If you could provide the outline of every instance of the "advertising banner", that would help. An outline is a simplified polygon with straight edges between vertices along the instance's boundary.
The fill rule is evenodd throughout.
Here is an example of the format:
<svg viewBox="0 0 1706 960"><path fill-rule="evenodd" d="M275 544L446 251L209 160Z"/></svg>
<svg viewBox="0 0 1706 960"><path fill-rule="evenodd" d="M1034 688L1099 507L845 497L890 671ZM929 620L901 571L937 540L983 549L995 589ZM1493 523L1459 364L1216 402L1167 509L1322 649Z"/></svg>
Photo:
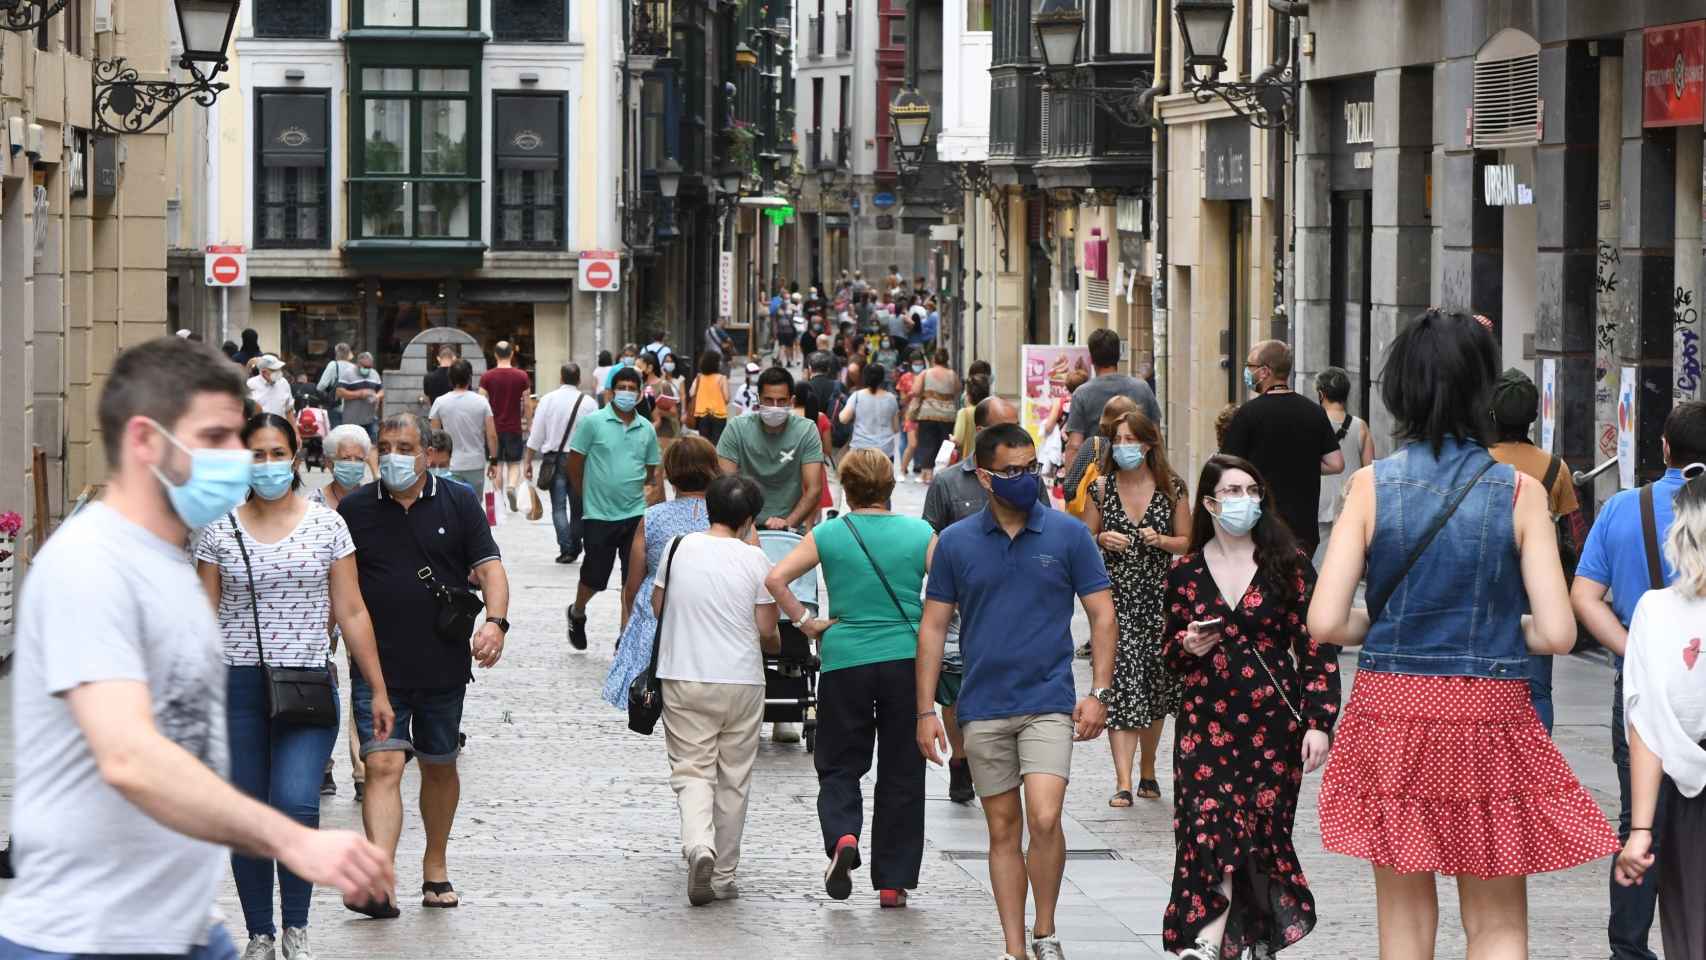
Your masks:
<svg viewBox="0 0 1706 960"><path fill-rule="evenodd" d="M1052 411L1055 400L1067 396L1066 377L1073 369L1080 369L1088 375L1093 375L1088 348L1080 346L1027 345L1022 345L1022 424L1041 443L1041 423Z"/></svg>
<svg viewBox="0 0 1706 960"><path fill-rule="evenodd" d="M1554 452L1554 444L1557 408L1556 395L1556 383L1558 362L1556 358L1544 358L1542 362L1540 393L1540 448L1549 453Z"/></svg>
<svg viewBox="0 0 1706 960"><path fill-rule="evenodd" d="M1635 403L1637 368L1626 366L1621 368L1617 406L1617 453L1619 462L1620 489L1633 489L1636 485L1636 419Z"/></svg>
<svg viewBox="0 0 1706 960"><path fill-rule="evenodd" d="M1648 28L1644 33L1643 92L1643 123L1645 127L1700 126L1706 117L1706 20Z"/></svg>

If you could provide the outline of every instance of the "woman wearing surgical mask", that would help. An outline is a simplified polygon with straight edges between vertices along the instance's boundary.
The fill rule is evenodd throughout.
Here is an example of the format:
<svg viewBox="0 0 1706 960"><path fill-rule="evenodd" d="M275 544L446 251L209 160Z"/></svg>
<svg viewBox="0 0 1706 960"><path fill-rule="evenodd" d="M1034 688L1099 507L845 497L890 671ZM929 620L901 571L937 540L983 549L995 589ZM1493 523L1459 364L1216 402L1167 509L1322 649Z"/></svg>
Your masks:
<svg viewBox="0 0 1706 960"><path fill-rule="evenodd" d="M1166 717L1177 712L1180 700L1179 679L1161 658L1161 631L1166 610L1165 589L1169 569L1176 555L1184 553L1190 542L1192 528L1187 488L1169 466L1160 432L1151 421L1135 410L1101 420L1102 452L1098 478L1092 483L1083 519L1101 549L1110 579L1119 630L1108 722L1117 785L1108 805L1121 808L1133 805L1133 760L1142 747L1135 797L1155 801L1162 797L1155 769L1157 748Z"/></svg>
<svg viewBox="0 0 1706 960"><path fill-rule="evenodd" d="M1175 865L1170 902L1163 919L1163 948L1191 960L1211 960L1240 955L1269 956L1302 939L1315 925L1316 910L1291 838L1302 777L1325 763L1339 700L1336 658L1314 642L1304 624L1314 573L1289 530L1273 511L1271 498L1254 466L1239 458L1218 454L1206 462L1199 481L1188 550L1167 576L1163 654L1183 684L1183 702L1176 720L1174 795Z"/></svg>
<svg viewBox="0 0 1706 960"><path fill-rule="evenodd" d="M393 713L383 686L371 622L359 589L350 533L339 513L297 495L300 483L295 471L297 438L288 420L263 413L248 420L241 436L254 457L249 501L202 529L195 547L198 572L219 620L228 675L227 712L231 780L238 788L311 828L318 828L321 778L338 733L336 726L311 726L270 719L264 663L274 668L322 669L331 655L327 624L335 620L364 676L375 678L375 725L389 730ZM270 859L233 854L233 872L250 939L245 956L309 960L306 933L311 885ZM282 907L282 938L274 921L273 888L275 873Z"/></svg>
<svg viewBox="0 0 1706 960"><path fill-rule="evenodd" d="M308 492L306 499L335 510L344 497L377 476L377 464L372 442L364 428L352 425L340 425L327 435L325 446L331 461L332 482Z"/></svg>

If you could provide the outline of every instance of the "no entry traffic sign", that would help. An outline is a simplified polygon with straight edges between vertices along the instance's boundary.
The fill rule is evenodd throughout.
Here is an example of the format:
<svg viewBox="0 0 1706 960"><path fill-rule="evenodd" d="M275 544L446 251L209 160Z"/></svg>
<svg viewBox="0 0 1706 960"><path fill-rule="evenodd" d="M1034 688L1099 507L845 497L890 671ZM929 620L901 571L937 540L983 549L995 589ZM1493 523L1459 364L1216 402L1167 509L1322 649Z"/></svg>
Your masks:
<svg viewBox="0 0 1706 960"><path fill-rule="evenodd" d="M242 246L208 246L204 265L205 285L212 287L245 286L247 281L246 254Z"/></svg>
<svg viewBox="0 0 1706 960"><path fill-rule="evenodd" d="M595 251L581 252L578 262L578 289L583 292L614 292L620 290L620 263L619 254L613 252Z"/></svg>

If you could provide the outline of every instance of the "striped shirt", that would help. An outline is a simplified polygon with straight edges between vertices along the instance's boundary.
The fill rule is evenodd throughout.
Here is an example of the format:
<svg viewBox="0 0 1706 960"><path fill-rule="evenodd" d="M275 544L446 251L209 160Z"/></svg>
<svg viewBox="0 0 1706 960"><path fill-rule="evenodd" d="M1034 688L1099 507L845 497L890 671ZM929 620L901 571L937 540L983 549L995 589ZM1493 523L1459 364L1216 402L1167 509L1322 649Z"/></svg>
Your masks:
<svg viewBox="0 0 1706 960"><path fill-rule="evenodd" d="M296 528L282 540L269 544L256 540L245 528L241 534L253 573L257 610L252 610L249 576L235 537L235 513L204 528L193 551L197 560L218 565L220 581L219 622L226 666L258 666L255 620L258 614L266 662L271 666L304 667L324 666L329 652L328 627L331 611L329 575L332 564L356 550L347 525L338 513L312 502Z"/></svg>

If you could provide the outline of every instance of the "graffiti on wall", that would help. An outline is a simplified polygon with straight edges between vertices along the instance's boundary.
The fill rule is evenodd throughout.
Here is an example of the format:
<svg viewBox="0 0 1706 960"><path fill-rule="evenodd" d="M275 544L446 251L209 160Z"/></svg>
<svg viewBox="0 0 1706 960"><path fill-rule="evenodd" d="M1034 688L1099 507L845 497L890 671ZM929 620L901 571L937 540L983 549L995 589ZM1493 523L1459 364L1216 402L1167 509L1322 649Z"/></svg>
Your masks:
<svg viewBox="0 0 1706 960"><path fill-rule="evenodd" d="M1598 306L1595 329L1595 402L1602 410L1611 404L1613 393L1615 342L1618 325L1616 318L1616 296L1621 258L1620 251L1614 242L1602 240L1598 243L1596 259L1596 287Z"/></svg>
<svg viewBox="0 0 1706 960"><path fill-rule="evenodd" d="M1693 302L1693 292L1683 287L1677 287L1674 292L1673 305L1675 384L1675 399L1680 400L1695 400L1701 382L1700 335L1698 328L1699 314Z"/></svg>

